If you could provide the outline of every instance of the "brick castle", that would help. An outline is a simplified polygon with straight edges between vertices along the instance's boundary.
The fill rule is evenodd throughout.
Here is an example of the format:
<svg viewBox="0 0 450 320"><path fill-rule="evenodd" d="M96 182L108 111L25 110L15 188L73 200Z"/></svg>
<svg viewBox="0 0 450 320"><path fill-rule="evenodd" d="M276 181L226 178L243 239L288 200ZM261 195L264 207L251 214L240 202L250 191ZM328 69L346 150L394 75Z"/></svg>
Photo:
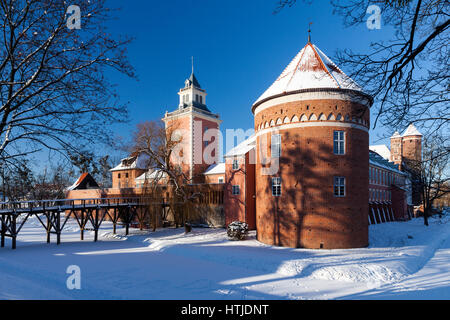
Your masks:
<svg viewBox="0 0 450 320"><path fill-rule="evenodd" d="M258 241L277 246L332 249L364 247L368 245L368 224L411 219L411 207L421 202L413 193L411 177L405 166L406 160L421 160L421 135L412 124L401 136L397 131L391 138L391 149L384 145L369 146L370 110L374 99L366 93L316 46L309 41L295 57L276 80L251 107L254 117L254 133L225 154L223 163L219 158L220 130L221 118L206 106L206 92L192 73L178 93L179 105L175 111L165 113L163 120L167 128L175 124L183 131L183 170L192 180L193 184L214 185L221 193L218 214L223 216L219 226L225 226L236 220L247 222L251 230L256 228ZM112 169L112 194L122 194L122 189L134 189L138 194L146 178L150 179L156 172L148 172L138 155L122 160L118 166ZM73 190L73 198L80 195L75 192L87 192L82 190Z"/></svg>

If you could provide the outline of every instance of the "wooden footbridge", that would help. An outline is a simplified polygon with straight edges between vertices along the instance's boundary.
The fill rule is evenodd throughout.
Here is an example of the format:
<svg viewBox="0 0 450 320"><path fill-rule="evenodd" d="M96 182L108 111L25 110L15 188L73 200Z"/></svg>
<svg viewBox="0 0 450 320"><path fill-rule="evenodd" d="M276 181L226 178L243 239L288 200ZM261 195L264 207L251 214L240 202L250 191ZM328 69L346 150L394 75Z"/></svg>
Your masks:
<svg viewBox="0 0 450 320"><path fill-rule="evenodd" d="M50 243L51 234L56 234L56 244L61 244L61 234L68 220L72 218L76 220L80 229L80 238L84 241L84 231L94 231L94 241L98 240L98 232L103 221L110 220L113 225L113 232L116 233L116 226L119 224L125 226L127 235L128 235L130 226L136 219L141 222L148 218L150 206L156 206L164 210L169 205L163 202L155 204L154 199L148 198L98 198L96 199L76 199L48 200L13 202L0 203L1 239L1 247L5 247L5 238L9 236L12 240L12 249L16 249L16 239L23 227L30 217L35 216L46 231L47 239L47 243Z"/></svg>

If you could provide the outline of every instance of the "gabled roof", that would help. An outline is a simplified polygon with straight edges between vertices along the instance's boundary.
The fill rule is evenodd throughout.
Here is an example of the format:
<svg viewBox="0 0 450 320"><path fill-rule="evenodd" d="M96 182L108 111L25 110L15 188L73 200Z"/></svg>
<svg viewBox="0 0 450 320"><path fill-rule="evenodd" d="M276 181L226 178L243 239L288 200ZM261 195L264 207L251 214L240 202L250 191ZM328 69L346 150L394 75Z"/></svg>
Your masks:
<svg viewBox="0 0 450 320"><path fill-rule="evenodd" d="M384 158L384 159L389 161L390 159L391 153L389 149L386 145L372 145L374 146L369 146L369 150L373 151L377 153Z"/></svg>
<svg viewBox="0 0 450 320"><path fill-rule="evenodd" d="M404 137L407 136L423 136L413 124L410 124L406 130L403 134L402 136Z"/></svg>
<svg viewBox="0 0 450 320"><path fill-rule="evenodd" d="M397 165L384 159L382 156L375 152L371 150L369 150L369 164L386 169L387 170L394 172L398 173L396 174L406 175L406 174L398 169Z"/></svg>
<svg viewBox="0 0 450 320"><path fill-rule="evenodd" d="M133 156L121 159L121 163L109 171L112 171L110 172L123 170L138 169L146 169L147 165L146 167L149 158L147 155L143 154L137 156Z"/></svg>
<svg viewBox="0 0 450 320"><path fill-rule="evenodd" d="M205 171L204 175L222 174L225 174L225 163L220 163L218 164L213 164Z"/></svg>
<svg viewBox="0 0 450 320"><path fill-rule="evenodd" d="M256 135L253 134L253 135L248 138L232 149L225 155L225 157L229 157L245 155L246 153L250 151L256 147Z"/></svg>
<svg viewBox="0 0 450 320"><path fill-rule="evenodd" d="M93 177L88 173L83 173L76 181L73 185L66 189L69 191L71 190L88 189L99 188L99 186Z"/></svg>
<svg viewBox="0 0 450 320"><path fill-rule="evenodd" d="M318 48L313 44L309 42L295 57L285 69L274 83L262 94L254 104L255 105L268 98L286 93L307 89L329 88L338 89L348 89L362 92L362 89L348 76L340 69Z"/></svg>

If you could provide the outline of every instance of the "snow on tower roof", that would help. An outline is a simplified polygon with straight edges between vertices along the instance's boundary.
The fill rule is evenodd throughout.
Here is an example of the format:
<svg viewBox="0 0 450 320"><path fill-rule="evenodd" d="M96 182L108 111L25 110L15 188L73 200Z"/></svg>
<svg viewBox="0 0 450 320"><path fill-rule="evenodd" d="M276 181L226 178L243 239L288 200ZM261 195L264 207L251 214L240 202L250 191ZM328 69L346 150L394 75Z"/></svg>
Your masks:
<svg viewBox="0 0 450 320"><path fill-rule="evenodd" d="M397 131L395 131L393 135L392 134L391 138L400 138L401 136L399 132Z"/></svg>
<svg viewBox="0 0 450 320"><path fill-rule="evenodd" d="M418 130L413 124L410 124L406 130L403 134L402 136L404 137L407 136L422 136L422 135Z"/></svg>
<svg viewBox="0 0 450 320"><path fill-rule="evenodd" d="M323 88L344 89L348 89L362 92L361 87L357 85L354 81L341 70L318 48L313 43L308 43L295 57L277 79L258 99L254 104L255 105L268 98L290 92L294 92L299 90Z"/></svg>

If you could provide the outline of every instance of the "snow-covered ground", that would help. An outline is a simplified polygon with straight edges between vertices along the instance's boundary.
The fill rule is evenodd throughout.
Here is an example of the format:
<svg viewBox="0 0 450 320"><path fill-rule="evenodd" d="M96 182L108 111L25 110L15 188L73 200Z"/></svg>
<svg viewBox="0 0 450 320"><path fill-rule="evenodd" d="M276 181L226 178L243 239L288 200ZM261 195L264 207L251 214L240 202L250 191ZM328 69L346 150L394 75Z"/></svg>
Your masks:
<svg viewBox="0 0 450 320"><path fill-rule="evenodd" d="M84 242L79 240L79 231L75 221L70 221L63 232L61 245L46 244L43 229L34 218L25 225L18 239L18 250L11 250L9 241L6 248L0 248L0 299L450 299L450 214L441 219L432 217L429 228L423 226L423 219L370 226L370 244L368 248L344 250L317 250L282 248L265 245L255 240L255 232L245 241L229 241L223 229L195 229L189 234L184 234L184 229L162 229L155 232L142 232L134 229L131 236L112 235L110 223L105 223L102 227L100 241L94 244L92 234L86 233ZM69 275L65 272L70 265L77 265L81 271L81 289L69 290L65 284Z"/></svg>

